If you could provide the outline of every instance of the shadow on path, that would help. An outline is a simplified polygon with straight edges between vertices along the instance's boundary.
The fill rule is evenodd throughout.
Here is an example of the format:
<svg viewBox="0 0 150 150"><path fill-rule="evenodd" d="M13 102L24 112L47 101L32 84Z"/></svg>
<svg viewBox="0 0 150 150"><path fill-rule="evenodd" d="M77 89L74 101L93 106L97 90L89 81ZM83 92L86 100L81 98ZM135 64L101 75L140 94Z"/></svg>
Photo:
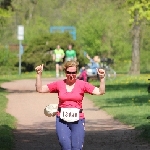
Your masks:
<svg viewBox="0 0 150 150"><path fill-rule="evenodd" d="M85 141L83 150L149 150L149 146L147 144L139 142L139 144L136 143L138 143L137 140L139 140L135 138L135 135L134 130L120 130L100 131L96 130L98 131L86 131ZM59 145L55 131L55 129L21 129L19 130L15 130L14 133L16 139L20 141L15 142L17 143L15 150L35 150L33 149L40 150L59 150L61 149Z"/></svg>
<svg viewBox="0 0 150 150"><path fill-rule="evenodd" d="M58 142L55 130L55 118L49 118L43 117L43 109L46 105L50 103L57 102L57 95L49 94L43 94L35 93L35 80L23 80L21 81L17 81L3 84L3 87L7 89L10 94L8 96L9 100L8 107L7 111L18 119L17 129L13 131L15 138L15 145L14 150L59 150L61 149ZM83 150L150 150L150 144L147 143L138 138L140 132L135 130L116 121L115 121L100 110L92 105L92 102L86 99L85 100L84 108L86 119L85 127L86 129L86 133L84 146ZM43 83L52 82L55 79L44 79Z"/></svg>
<svg viewBox="0 0 150 150"><path fill-rule="evenodd" d="M98 121L94 120L93 121L87 120L85 125L86 129L84 146L83 150L148 150L150 149L150 145L138 138L138 137L140 133L137 131L133 129L115 129L104 127L103 129L102 125L107 126L107 122L101 122L99 119ZM20 129L14 130L14 134L16 141L16 145L14 149L15 150L35 150L33 149L40 150L61 150L57 137L55 130L55 122L53 121L51 122L47 122L39 124L40 123L36 123L30 126L26 126L20 125L19 126ZM94 125L98 127L97 128L92 126Z"/></svg>

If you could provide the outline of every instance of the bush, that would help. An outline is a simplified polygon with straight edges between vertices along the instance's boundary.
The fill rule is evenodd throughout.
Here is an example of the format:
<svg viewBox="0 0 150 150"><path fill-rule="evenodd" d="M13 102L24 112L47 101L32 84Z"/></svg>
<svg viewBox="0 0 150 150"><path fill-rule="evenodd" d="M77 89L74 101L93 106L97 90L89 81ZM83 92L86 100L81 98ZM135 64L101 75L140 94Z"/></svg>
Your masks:
<svg viewBox="0 0 150 150"><path fill-rule="evenodd" d="M68 44L72 44L75 45L75 42L68 33L57 33L49 34L51 33L43 35L37 37L33 39L32 40L29 44L23 55L22 60L22 70L25 71L33 71L35 67L36 66L40 64L44 64L45 70L53 70L55 66L53 61L52 59L52 55L53 51L59 43L62 49L66 49Z"/></svg>
<svg viewBox="0 0 150 150"><path fill-rule="evenodd" d="M1 46L0 51L0 71L1 69L0 73L1 75L4 74L16 74L17 72L17 68L18 70L17 66L15 66L18 60L17 53L16 53L9 51L10 50L6 47Z"/></svg>

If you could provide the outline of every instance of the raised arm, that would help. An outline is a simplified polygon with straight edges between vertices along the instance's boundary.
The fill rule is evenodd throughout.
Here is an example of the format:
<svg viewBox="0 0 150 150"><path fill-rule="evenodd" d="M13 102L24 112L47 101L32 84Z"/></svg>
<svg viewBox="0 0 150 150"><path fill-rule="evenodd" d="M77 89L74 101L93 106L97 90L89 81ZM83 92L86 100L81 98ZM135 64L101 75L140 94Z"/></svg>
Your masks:
<svg viewBox="0 0 150 150"><path fill-rule="evenodd" d="M87 53L86 57L90 60L91 59L89 55Z"/></svg>
<svg viewBox="0 0 150 150"><path fill-rule="evenodd" d="M49 91L48 86L46 85L42 85L42 74L43 68L43 64L41 65L36 67L35 70L37 74L36 78L36 82L35 87L36 85L36 91L40 93L48 93Z"/></svg>
<svg viewBox="0 0 150 150"><path fill-rule="evenodd" d="M98 74L100 78L100 84L99 88L97 87L94 88L93 93L95 95L101 95L105 94L105 70L103 69L97 69Z"/></svg>

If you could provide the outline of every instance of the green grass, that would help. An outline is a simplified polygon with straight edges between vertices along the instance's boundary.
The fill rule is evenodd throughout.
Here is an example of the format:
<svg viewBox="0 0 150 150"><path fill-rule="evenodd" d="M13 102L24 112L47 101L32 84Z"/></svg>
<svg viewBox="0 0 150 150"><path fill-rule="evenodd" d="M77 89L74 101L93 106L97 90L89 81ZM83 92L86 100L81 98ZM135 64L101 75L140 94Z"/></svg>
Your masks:
<svg viewBox="0 0 150 150"><path fill-rule="evenodd" d="M0 87L0 150L8 150L12 149L13 146L14 148L14 138L12 132L16 127L16 121L17 121L14 117L7 113L6 112L6 107L8 102L8 98L7 100L6 95L8 94L6 90ZM4 82L9 82L13 80L25 79L34 78L32 79L36 78L36 73L34 72L30 72L32 73L25 72L27 73L23 73L20 75L1 75L0 81L0 85ZM54 71L50 72L43 72L43 76L41 77L45 78L54 77L55 73Z"/></svg>
<svg viewBox="0 0 150 150"><path fill-rule="evenodd" d="M6 106L8 101L6 97L6 93L5 89L1 88L0 89L0 149L3 150L10 150L13 146L13 136L12 131L15 127L16 119L12 116L10 114L6 113ZM2 80L1 78L0 83L1 84L3 82L10 81L7 79Z"/></svg>
<svg viewBox="0 0 150 150"><path fill-rule="evenodd" d="M95 96L87 95L97 106L104 110L115 118L126 124L134 126L135 128L143 131L142 133L142 137L147 138L150 142L150 120L146 118L150 115L150 93L148 93L147 89L150 82L150 81L147 80L150 78L150 75L130 76L132 77L123 75L118 77L114 80L106 80L106 94L102 96ZM99 83L95 81L96 82L92 81L90 82L99 87Z"/></svg>
<svg viewBox="0 0 150 150"><path fill-rule="evenodd" d="M13 75L1 75L1 77L0 81L3 80L7 80L5 81L9 80L13 80L26 79L35 79L36 77L36 72L24 72L26 73L21 73L21 75L17 74ZM46 78L55 77L55 71L43 71L42 76L42 78Z"/></svg>

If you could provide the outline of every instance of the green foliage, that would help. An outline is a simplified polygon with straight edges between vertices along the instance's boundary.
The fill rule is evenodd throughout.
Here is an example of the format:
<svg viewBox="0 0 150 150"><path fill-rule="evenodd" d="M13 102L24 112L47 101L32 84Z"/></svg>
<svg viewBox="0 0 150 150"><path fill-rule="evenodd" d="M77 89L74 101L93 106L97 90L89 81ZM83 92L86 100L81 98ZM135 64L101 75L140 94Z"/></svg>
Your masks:
<svg viewBox="0 0 150 150"><path fill-rule="evenodd" d="M129 73L132 74L140 74L140 62L141 54L140 56L141 42L143 37L141 35L143 27L143 24L150 20L150 1L148 0L126 0L126 2L129 6L130 21L130 23L132 26L132 37L133 35L132 44L132 61L130 71ZM146 60L145 62L147 62Z"/></svg>
<svg viewBox="0 0 150 150"><path fill-rule="evenodd" d="M102 37L105 33L107 27L105 23L104 21L103 23L103 18L99 16L100 17L95 16L96 12L95 12L91 14L88 14L88 16L84 18L85 19L81 21L83 22L79 22L80 26L77 34L77 36L78 34L81 41L80 42L84 50L86 51L92 56L99 54L100 56L100 51L102 43ZM90 22L85 22L86 19L87 21L89 17L92 18Z"/></svg>
<svg viewBox="0 0 150 150"><path fill-rule="evenodd" d="M16 63L18 58L17 55L18 54L10 51L9 50L7 46L5 47L1 46L0 49L0 67L1 73L0 71L1 76L3 74L13 74L17 72L17 68L15 66Z"/></svg>
<svg viewBox="0 0 150 150"><path fill-rule="evenodd" d="M36 65L44 64L45 69L47 70L51 70L55 68L54 61L53 63L52 56L53 51L59 43L62 49L66 50L68 45L68 44L72 43L71 44L75 45L75 41L73 41L73 40L69 34L70 33L56 33L50 34L50 33L48 34L43 34L39 35L35 38L31 40L28 46L23 55L22 60L23 71L33 71Z"/></svg>
<svg viewBox="0 0 150 150"><path fill-rule="evenodd" d="M127 0L127 2L130 6L129 11L129 13L131 17L130 21L131 25L133 23L137 23L144 19L148 20L149 22L150 20L150 1L148 0ZM138 14L136 20L135 19L135 14Z"/></svg>
<svg viewBox="0 0 150 150"><path fill-rule="evenodd" d="M24 34L25 40L22 42L26 43L27 46L29 42L30 43L32 42L30 41L34 38L36 38L38 32L39 36L40 35L48 34L49 32L49 24L45 18L38 16L37 15L34 19L34 22L32 22L28 25L25 25L25 36Z"/></svg>
<svg viewBox="0 0 150 150"><path fill-rule="evenodd" d="M116 7L118 3L117 1L117 4L113 4L109 3L109 5L105 4L102 3L100 7L101 7L101 11L99 13L99 8L96 7L94 11L92 9L87 12L82 19L78 22L77 26L78 28L77 33L77 37L78 37L77 41L80 41L81 46L83 50L87 51L91 56L98 55L102 58L104 57L108 57L114 59L115 62L113 68L118 71L123 70L126 72L128 72L130 64L131 52L131 39L129 35L129 31L130 29L127 25L125 21L126 19L126 22L129 18L128 14L123 13L128 10L125 8L120 9L116 9ZM111 9L109 9L110 7L111 5Z"/></svg>
<svg viewBox="0 0 150 150"><path fill-rule="evenodd" d="M0 15L1 19L2 17L6 18L10 17L10 15L8 11L4 9L0 8Z"/></svg>
<svg viewBox="0 0 150 150"><path fill-rule="evenodd" d="M131 62L132 43L131 32L130 26L128 26L128 22L131 16L126 12L133 6L134 2L138 2L133 0L127 1L129 5L124 6L124 1L120 0L101 0L101 2L98 0L88 0L80 1L82 0L71 1L66 0L62 1L58 0L53 1L53 0L46 1L42 0L39 1L35 0L12 0L9 9L11 16L7 19L7 23L0 29L1 33L0 32L1 36L0 40L2 44L18 44L17 35L17 25L22 24L25 28L25 34L23 44L29 46L32 41L32 38L36 40L38 36L42 36L49 34L50 26L75 26L77 33L77 40L74 42L76 43L74 48L77 52L78 59L81 66L85 64L88 60L84 58L82 50L87 51L92 58L95 55L100 55L100 57L109 57L114 59L114 66L113 66L116 71L128 72ZM142 55L145 50L145 46L141 46L141 57L142 61L141 65L147 64L147 62ZM143 12L144 16L148 13L149 5L143 1L140 1L144 3L143 7L146 12ZM143 42L149 37L149 32L142 32ZM38 48L36 44L34 49L43 49L43 46ZM47 55L40 58L45 59L49 59ZM27 58L30 62L33 58ZM55 48L57 44L52 44ZM141 66L142 71L145 66ZM146 68L147 72L149 69L147 66ZM23 71L25 66L22 67ZM135 13L132 11L132 15ZM33 60L33 66L35 65ZM40 63L42 61L37 61ZM42 62L46 63L44 60ZM51 41L48 42L51 44ZM149 31L147 27L147 31ZM57 41L57 37L55 40ZM149 46L149 44L146 45ZM15 65L18 66L18 64Z"/></svg>
<svg viewBox="0 0 150 150"><path fill-rule="evenodd" d="M14 143L13 139L13 135L12 131L15 127L16 119L12 116L11 115L6 113L5 110L6 112L6 106L8 101L5 96L6 95L6 91L2 88L0 88L0 105L1 103L0 108L0 149L3 150L7 150L12 149ZM1 78L0 83L1 84L3 82L9 81L5 78L3 81Z"/></svg>
<svg viewBox="0 0 150 150"><path fill-rule="evenodd" d="M0 8L0 40L3 38L5 26L8 24L8 20L11 16L11 12L7 10Z"/></svg>
<svg viewBox="0 0 150 150"><path fill-rule="evenodd" d="M150 31L150 26L145 26L143 27L143 31L142 35L144 35L141 43L141 51L140 52L141 60L140 64L141 68L141 72L145 72L149 71L150 73L150 64L149 66L150 59L149 54L150 56L150 41L149 43L150 35L145 33L147 33L147 31Z"/></svg>

